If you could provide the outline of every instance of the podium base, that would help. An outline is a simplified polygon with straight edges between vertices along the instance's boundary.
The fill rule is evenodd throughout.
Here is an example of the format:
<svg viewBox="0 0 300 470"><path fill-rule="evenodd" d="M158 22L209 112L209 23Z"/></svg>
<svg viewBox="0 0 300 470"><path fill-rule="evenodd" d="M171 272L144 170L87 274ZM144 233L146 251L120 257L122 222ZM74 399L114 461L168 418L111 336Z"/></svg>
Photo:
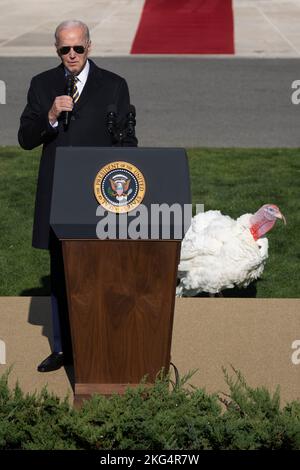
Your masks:
<svg viewBox="0 0 300 470"><path fill-rule="evenodd" d="M120 394L120 395L124 394L127 388L133 388L137 387L142 384L119 384L107 383L109 384L76 383L74 393L74 407L80 407L84 400L90 399L93 394L101 394L102 396L109 397L115 394ZM142 386L149 387L153 386L153 383L147 383Z"/></svg>

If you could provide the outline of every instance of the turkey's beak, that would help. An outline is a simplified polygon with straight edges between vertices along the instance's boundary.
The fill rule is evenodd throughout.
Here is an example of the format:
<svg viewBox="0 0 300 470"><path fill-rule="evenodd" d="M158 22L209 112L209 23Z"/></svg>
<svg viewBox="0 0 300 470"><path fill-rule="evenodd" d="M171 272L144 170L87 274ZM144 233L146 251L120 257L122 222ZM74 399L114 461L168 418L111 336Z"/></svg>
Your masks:
<svg viewBox="0 0 300 470"><path fill-rule="evenodd" d="M284 225L288 224L286 222L286 220L283 214L279 212L276 216L276 217L281 219L283 221Z"/></svg>

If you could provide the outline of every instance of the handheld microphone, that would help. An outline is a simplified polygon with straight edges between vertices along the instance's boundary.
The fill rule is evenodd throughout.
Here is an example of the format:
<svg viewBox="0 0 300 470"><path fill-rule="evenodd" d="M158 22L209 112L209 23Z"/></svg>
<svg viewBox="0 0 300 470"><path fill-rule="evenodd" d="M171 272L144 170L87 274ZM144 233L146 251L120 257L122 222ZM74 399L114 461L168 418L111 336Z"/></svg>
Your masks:
<svg viewBox="0 0 300 470"><path fill-rule="evenodd" d="M74 85L74 76L73 74L69 74L67 75L66 86L66 95L68 96L72 96ZM67 126L69 122L69 112L67 111L65 111L64 120L64 125Z"/></svg>

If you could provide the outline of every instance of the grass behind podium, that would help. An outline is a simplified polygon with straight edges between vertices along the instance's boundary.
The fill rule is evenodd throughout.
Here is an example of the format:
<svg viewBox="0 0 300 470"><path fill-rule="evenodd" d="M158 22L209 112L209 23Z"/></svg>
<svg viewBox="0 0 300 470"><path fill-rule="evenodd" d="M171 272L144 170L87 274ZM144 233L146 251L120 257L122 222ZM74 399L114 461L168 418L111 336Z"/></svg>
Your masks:
<svg viewBox="0 0 300 470"><path fill-rule="evenodd" d="M287 218L287 227L278 221L268 236L269 240L269 257L262 277L255 285L245 289L228 291L224 295L240 297L299 298L300 287L297 274L300 257L299 245L300 225L300 203L299 192L300 172L299 149L213 149L201 148L188 150L193 202L205 205L205 210L218 209L224 214L235 218L246 212L254 212L265 203L276 203ZM31 248L31 239L36 185L41 148L26 152L17 147L0 147L0 176L1 180L0 193L1 207L0 230L0 264L1 268L0 279L0 296L34 295L49 295L49 260L47 251Z"/></svg>

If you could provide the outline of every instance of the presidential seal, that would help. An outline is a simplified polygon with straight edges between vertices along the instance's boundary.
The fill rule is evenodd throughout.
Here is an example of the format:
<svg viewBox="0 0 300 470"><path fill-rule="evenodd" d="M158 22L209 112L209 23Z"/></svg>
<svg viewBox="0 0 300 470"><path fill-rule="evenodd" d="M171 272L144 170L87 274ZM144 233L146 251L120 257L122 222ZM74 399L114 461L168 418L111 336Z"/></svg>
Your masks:
<svg viewBox="0 0 300 470"><path fill-rule="evenodd" d="M116 161L106 165L98 172L94 181L94 193L97 200L102 207L109 211L117 213L123 213L131 211L140 205L144 197L146 189L145 180L143 175L139 169L130 163L122 161Z"/></svg>

